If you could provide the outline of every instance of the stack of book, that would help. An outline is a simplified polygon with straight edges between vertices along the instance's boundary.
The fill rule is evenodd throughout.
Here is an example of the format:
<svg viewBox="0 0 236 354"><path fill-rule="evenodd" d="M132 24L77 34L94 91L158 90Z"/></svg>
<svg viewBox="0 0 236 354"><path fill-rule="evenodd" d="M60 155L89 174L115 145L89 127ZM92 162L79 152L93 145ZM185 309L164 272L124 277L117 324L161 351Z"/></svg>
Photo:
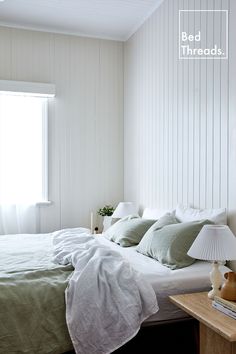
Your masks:
<svg viewBox="0 0 236 354"><path fill-rule="evenodd" d="M215 296L213 301L212 302L212 306L218 310L231 317L235 319L236 319L236 302L234 301L230 301L217 296Z"/></svg>

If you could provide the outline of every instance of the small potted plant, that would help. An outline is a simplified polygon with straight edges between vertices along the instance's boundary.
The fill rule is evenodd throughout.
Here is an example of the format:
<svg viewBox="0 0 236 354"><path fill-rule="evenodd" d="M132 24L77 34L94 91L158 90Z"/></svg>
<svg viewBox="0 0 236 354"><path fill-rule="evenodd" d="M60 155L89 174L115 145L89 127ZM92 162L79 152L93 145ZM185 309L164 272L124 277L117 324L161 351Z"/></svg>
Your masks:
<svg viewBox="0 0 236 354"><path fill-rule="evenodd" d="M109 205L105 205L105 206L101 208L98 210L98 214L103 217L103 232L107 230L110 226L112 221L112 215L114 211L115 210L113 206Z"/></svg>

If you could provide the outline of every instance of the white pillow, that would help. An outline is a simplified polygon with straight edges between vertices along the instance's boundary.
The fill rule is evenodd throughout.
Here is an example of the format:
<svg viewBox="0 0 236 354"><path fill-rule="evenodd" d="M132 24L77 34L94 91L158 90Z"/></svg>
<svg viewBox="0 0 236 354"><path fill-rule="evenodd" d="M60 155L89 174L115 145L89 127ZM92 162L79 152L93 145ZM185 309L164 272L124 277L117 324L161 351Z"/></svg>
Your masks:
<svg viewBox="0 0 236 354"><path fill-rule="evenodd" d="M143 212L142 218L147 219L157 220L161 217L167 213L174 213L174 210L163 209L151 208L145 208Z"/></svg>
<svg viewBox="0 0 236 354"><path fill-rule="evenodd" d="M176 208L175 217L181 222L187 222L200 220L207 219L215 223L216 224L226 225L227 223L227 217L226 208L212 209L197 209L182 205L183 204L178 204Z"/></svg>

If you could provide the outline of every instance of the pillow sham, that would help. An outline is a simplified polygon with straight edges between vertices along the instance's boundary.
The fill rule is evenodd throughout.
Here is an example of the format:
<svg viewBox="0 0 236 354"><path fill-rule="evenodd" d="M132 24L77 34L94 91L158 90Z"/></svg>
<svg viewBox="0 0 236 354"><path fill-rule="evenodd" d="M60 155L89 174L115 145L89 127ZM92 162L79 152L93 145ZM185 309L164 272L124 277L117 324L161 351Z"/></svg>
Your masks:
<svg viewBox="0 0 236 354"><path fill-rule="evenodd" d="M156 220L147 220L139 217L133 216L132 217L128 217L121 219L111 226L105 233L105 237L112 241L113 241L123 247L133 246L139 243L143 236L150 227L154 224Z"/></svg>
<svg viewBox="0 0 236 354"><path fill-rule="evenodd" d="M195 259L187 255L188 251L201 229L205 224L212 224L212 222L208 220L202 220L200 221L195 221L183 223L173 224L168 225L161 228L153 232L153 234L149 237L150 239L147 251L145 255L149 256L157 260L164 265L169 268L174 270L188 266L195 262Z"/></svg>
<svg viewBox="0 0 236 354"><path fill-rule="evenodd" d="M226 225L227 223L227 217L226 208L212 209L197 209L182 205L183 204L178 204L176 208L175 217L181 222L185 222L201 220L205 220L207 219L211 221L216 224L222 224Z"/></svg>
<svg viewBox="0 0 236 354"><path fill-rule="evenodd" d="M164 215L151 226L145 234L136 249L139 252L146 255L150 255L152 251L151 252L152 244L152 240L155 235L155 231L156 231L167 225L173 224L177 224L178 222L174 215L170 213L167 213Z"/></svg>
<svg viewBox="0 0 236 354"><path fill-rule="evenodd" d="M161 217L168 213L174 213L174 210L163 209L151 208L145 208L142 215L142 218L147 219L157 220Z"/></svg>
<svg viewBox="0 0 236 354"><path fill-rule="evenodd" d="M134 215L129 215L117 220L117 221L113 224L106 230L103 233L104 236L111 241L112 241L113 235L116 231L117 228L119 228L119 224L120 224L128 220L134 219L137 218L141 218L137 215L133 214Z"/></svg>

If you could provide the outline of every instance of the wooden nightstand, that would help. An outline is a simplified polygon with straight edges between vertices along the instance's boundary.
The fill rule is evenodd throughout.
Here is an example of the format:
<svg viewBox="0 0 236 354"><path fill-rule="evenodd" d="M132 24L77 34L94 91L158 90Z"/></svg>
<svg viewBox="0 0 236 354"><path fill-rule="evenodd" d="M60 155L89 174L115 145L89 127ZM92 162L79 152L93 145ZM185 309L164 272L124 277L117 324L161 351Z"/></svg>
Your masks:
<svg viewBox="0 0 236 354"><path fill-rule="evenodd" d="M199 321L200 327L200 354L236 354L236 320L235 320L212 307L212 301L207 296L207 292L203 292L201 293L186 294L170 296L170 300L177 306Z"/></svg>

